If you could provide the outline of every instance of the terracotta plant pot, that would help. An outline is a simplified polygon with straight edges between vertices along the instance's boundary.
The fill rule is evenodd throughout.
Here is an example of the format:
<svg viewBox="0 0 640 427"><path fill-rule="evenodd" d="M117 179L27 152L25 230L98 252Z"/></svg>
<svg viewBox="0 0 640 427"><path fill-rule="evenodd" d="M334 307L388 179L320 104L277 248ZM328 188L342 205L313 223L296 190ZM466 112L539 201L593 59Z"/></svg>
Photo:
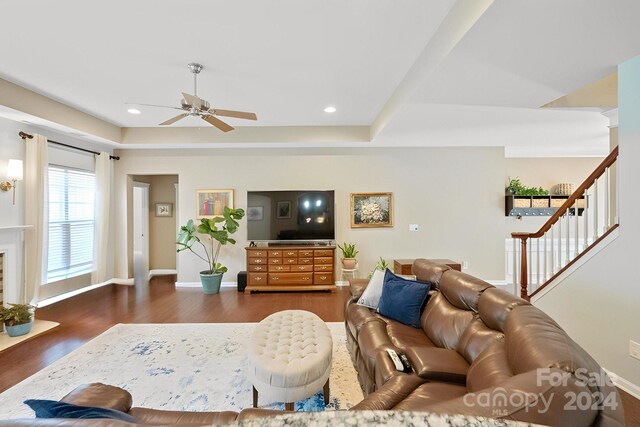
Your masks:
<svg viewBox="0 0 640 427"><path fill-rule="evenodd" d="M351 270L355 269L357 264L357 260L354 258L342 258L341 260L343 268L346 269Z"/></svg>

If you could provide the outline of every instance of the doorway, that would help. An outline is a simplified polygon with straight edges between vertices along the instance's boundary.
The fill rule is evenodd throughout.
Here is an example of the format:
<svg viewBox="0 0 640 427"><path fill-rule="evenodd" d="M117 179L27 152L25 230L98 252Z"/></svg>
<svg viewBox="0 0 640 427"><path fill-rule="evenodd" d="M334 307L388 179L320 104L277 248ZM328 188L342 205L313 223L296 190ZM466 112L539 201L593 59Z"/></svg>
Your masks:
<svg viewBox="0 0 640 427"><path fill-rule="evenodd" d="M133 181L133 254L134 282L137 284L145 282L148 275L149 265L149 190L150 184L141 182Z"/></svg>

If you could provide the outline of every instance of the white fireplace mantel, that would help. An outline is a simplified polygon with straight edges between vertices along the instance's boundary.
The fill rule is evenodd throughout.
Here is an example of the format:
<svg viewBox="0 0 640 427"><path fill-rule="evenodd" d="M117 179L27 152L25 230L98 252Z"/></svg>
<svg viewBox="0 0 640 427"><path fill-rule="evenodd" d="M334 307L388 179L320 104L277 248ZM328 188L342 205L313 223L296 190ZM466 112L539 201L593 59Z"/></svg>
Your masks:
<svg viewBox="0 0 640 427"><path fill-rule="evenodd" d="M0 252L4 254L4 269L3 286L4 302L19 302L20 292L20 285L22 282L23 250L24 230L33 227L32 225L19 225L15 226L0 226Z"/></svg>

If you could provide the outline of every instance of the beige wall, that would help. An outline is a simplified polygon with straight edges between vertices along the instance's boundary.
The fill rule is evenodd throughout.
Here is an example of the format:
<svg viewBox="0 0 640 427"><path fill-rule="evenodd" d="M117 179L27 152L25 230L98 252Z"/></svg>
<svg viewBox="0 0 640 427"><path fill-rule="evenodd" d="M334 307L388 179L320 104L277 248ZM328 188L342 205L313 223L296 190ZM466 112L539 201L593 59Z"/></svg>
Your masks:
<svg viewBox="0 0 640 427"><path fill-rule="evenodd" d="M175 185L178 181L178 175L132 175L132 180L149 184L149 269L176 269L176 250L175 243L177 232L177 227L175 207L176 193ZM170 217L156 217L155 212L155 207L156 203L171 203L173 205L173 215Z"/></svg>
<svg viewBox="0 0 640 427"><path fill-rule="evenodd" d="M122 195L117 199L117 277L130 277L126 220L127 174L178 174L180 183L178 225L195 216L194 192L198 189L233 188L236 207L246 208L246 194L247 190L294 189L334 189L336 193L336 240L356 243L360 251L359 259L363 276L381 255L388 259L421 257L446 258L469 261L469 272L488 279L504 278L503 241L504 212L503 208L505 159L502 148L491 148L313 149L246 149L141 151L129 150L120 152L121 159L116 166L116 194ZM351 229L349 219L349 196L351 192L394 192L394 228ZM220 260L230 268L224 281L235 281L236 272L245 270L246 220L242 220L237 246L224 247ZM195 282L204 264L191 254L181 253L179 259L179 281ZM420 232L408 232L409 223L420 224Z"/></svg>

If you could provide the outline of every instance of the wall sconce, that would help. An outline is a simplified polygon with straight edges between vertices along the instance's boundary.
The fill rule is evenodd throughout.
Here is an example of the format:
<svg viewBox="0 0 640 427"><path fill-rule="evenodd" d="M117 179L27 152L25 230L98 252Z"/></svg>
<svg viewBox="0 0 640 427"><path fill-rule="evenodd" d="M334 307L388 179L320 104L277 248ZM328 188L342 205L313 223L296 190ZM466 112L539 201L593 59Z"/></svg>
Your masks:
<svg viewBox="0 0 640 427"><path fill-rule="evenodd" d="M13 205L15 205L15 193L16 181L23 180L23 162L20 160L10 159L8 163L7 172L7 178L9 181L5 181L0 183L0 190L5 191L13 190ZM10 181L14 183L8 182Z"/></svg>

